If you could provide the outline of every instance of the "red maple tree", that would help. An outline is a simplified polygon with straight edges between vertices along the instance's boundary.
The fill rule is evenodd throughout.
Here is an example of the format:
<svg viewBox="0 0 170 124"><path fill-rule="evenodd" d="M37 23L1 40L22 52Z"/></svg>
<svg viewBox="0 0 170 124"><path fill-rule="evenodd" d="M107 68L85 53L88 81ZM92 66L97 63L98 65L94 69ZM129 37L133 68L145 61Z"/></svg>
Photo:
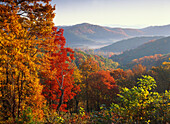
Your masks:
<svg viewBox="0 0 170 124"><path fill-rule="evenodd" d="M74 51L70 48L65 48L65 45L66 41L64 36L63 35L63 29L61 29L58 31L57 32L57 28L53 28L55 37L52 43L52 45L55 45L52 48L45 52L48 57L49 67L50 67L48 71L47 71L42 75L46 77L43 83L44 84L43 93L43 94L46 98L51 108L55 109L58 111L66 111L67 104L68 100L73 99L74 96L78 93L80 89L78 85L74 84L74 80L73 76L74 68L72 62L74 59Z"/></svg>

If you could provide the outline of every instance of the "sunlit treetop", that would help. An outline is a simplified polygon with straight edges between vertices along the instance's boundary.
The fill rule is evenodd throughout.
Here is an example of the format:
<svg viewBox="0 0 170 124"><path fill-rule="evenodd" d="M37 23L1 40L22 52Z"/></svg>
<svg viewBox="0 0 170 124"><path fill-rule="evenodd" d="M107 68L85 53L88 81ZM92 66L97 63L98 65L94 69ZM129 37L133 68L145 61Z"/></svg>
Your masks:
<svg viewBox="0 0 170 124"><path fill-rule="evenodd" d="M55 10L55 7L52 6L48 3L52 0L2 0L4 1L0 2L0 23L1 21L0 28L4 31L9 32L13 31L11 29L9 30L8 26L9 28L11 24L11 20L13 17L16 18L16 22L18 20L22 27L29 31L29 35L45 36L51 32L53 25L53 21L54 15L53 11Z"/></svg>

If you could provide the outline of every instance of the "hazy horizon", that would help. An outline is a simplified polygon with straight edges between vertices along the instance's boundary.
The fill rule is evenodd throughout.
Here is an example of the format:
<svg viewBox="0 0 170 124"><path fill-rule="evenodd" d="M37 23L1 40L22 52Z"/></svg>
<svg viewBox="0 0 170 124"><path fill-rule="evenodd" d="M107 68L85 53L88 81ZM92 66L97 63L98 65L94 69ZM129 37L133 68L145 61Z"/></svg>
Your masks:
<svg viewBox="0 0 170 124"><path fill-rule="evenodd" d="M119 25L113 24L115 25L111 24L110 25L108 24L97 24L87 23L93 25L97 25L106 27L115 28L130 28L137 29L141 29L154 26L163 26L170 25L170 22L169 24L159 25L150 25L146 26L138 25ZM86 23L88 22L81 22L83 23L79 23L70 25L54 25L57 26L72 26L80 24Z"/></svg>
<svg viewBox="0 0 170 124"><path fill-rule="evenodd" d="M54 19L54 22L56 26L63 25L72 25L84 23L90 23L90 24L106 26L113 27L134 28L144 28L150 26L155 26L168 25L170 21L170 16L168 13L170 10L169 6L170 4L170 0L141 0L143 1L137 0L84 0L52 0L52 5L56 4L56 9L55 11L56 15Z"/></svg>

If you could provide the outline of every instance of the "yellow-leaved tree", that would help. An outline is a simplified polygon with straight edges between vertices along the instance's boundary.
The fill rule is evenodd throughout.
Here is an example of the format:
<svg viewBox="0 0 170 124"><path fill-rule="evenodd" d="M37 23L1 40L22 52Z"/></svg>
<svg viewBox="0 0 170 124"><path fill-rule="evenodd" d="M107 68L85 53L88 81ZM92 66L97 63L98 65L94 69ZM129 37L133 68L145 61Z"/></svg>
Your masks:
<svg viewBox="0 0 170 124"><path fill-rule="evenodd" d="M164 62L163 61L163 65L164 65L168 68L170 68L170 62ZM170 57L169 60L170 61Z"/></svg>
<svg viewBox="0 0 170 124"><path fill-rule="evenodd" d="M43 46L49 42L48 38L50 37L53 25L52 21L54 16L53 9L54 11L55 7L53 7L49 4L50 0L4 0L0 2L0 120L3 124L4 122L13 123L15 121L20 119L23 111L31 107L34 117L41 120L43 115L42 107L45 101L43 96L41 95L43 87L40 85L39 80L38 72L41 68L41 66L38 55L41 55L41 46Z"/></svg>
<svg viewBox="0 0 170 124"><path fill-rule="evenodd" d="M85 102L86 100L86 109L88 113L90 111L89 104L89 94L90 96L89 92L90 88L89 86L89 82L86 80L90 77L89 76L92 72L96 72L100 70L100 68L98 64L94 61L93 62L92 58L88 57L86 61L85 59L84 63L83 61L79 67L80 71L81 71L81 75L83 76L82 78L83 82L82 80L82 85L84 85L83 90L82 89L80 94L85 94L83 95L82 96L84 100Z"/></svg>

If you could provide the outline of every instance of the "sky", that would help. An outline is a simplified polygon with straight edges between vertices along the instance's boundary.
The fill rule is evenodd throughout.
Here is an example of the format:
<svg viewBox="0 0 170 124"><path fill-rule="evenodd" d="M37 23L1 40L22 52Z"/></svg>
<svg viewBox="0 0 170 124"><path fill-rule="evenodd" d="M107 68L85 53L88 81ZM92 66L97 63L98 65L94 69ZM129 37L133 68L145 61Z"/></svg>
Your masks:
<svg viewBox="0 0 170 124"><path fill-rule="evenodd" d="M56 26L67 25L73 25L83 23L87 23L105 26L118 27L126 27L141 28L149 26L154 26L165 25L170 24L170 9L169 4L170 6L170 0L52 0L52 5L56 5L55 15L54 22Z"/></svg>

